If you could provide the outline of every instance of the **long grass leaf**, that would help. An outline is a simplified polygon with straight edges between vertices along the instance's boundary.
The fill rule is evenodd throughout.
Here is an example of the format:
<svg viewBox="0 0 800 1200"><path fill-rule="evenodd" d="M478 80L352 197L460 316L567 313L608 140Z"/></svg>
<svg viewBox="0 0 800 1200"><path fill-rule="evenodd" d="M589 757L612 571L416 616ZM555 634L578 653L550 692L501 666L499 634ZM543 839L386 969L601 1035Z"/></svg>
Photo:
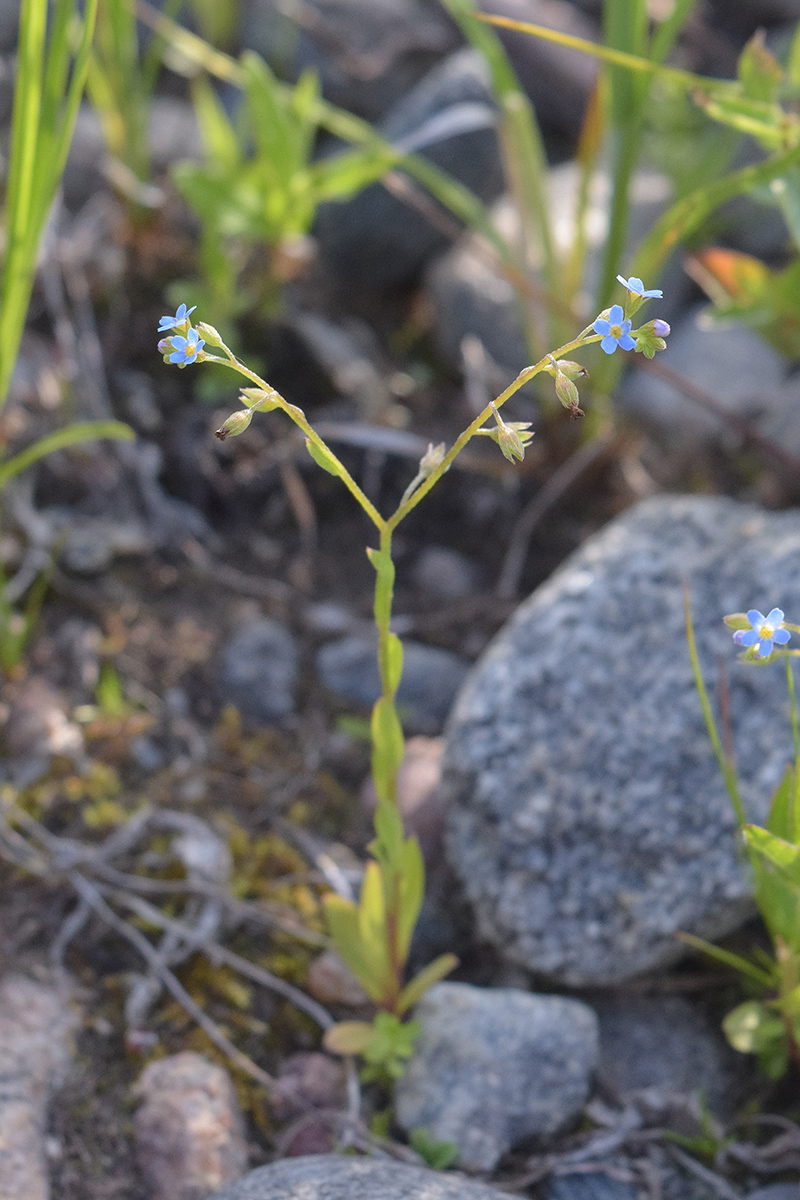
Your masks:
<svg viewBox="0 0 800 1200"><path fill-rule="evenodd" d="M135 436L133 430L123 422L110 421L76 422L41 438L15 455L0 464L0 491L13 478L41 459L57 451L83 442L102 439L131 440Z"/></svg>

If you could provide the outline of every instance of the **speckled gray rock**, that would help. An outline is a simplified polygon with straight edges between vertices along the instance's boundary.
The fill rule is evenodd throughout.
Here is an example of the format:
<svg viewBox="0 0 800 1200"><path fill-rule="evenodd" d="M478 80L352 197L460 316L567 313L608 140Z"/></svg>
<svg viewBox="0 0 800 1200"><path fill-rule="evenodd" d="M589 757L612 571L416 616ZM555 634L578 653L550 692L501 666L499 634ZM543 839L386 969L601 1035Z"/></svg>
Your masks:
<svg viewBox="0 0 800 1200"><path fill-rule="evenodd" d="M733 1050L725 1040L717 1021L712 1022L700 1008L681 996L622 994L602 995L591 1001L600 1023L600 1057L598 1071L604 1083L611 1086L623 1101L633 1093L652 1088L674 1094L701 1095L714 1115L732 1115L741 1097L742 1087L748 1071L747 1059Z"/></svg>
<svg viewBox="0 0 800 1200"><path fill-rule="evenodd" d="M244 1136L242 1118L231 1078L225 1069L193 1051L186 1051L148 1063L134 1086L134 1094L142 1100L135 1117L137 1155L143 1174L151 1188L151 1200L204 1200L222 1185L238 1180L247 1170L247 1147Z"/></svg>
<svg viewBox="0 0 800 1200"><path fill-rule="evenodd" d="M299 654L295 640L290 631L273 619L264 617L249 622L236 632L223 650L220 689L223 702L233 704L247 722L269 722L279 720L293 711L299 661Z"/></svg>
<svg viewBox="0 0 800 1200"><path fill-rule="evenodd" d="M396 700L408 732L433 734L441 731L456 695L467 674L468 664L452 652L404 639L404 662L403 675ZM382 693L374 642L370 638L353 635L324 645L317 656L317 670L325 686L346 700L365 708L370 708Z"/></svg>
<svg viewBox="0 0 800 1200"><path fill-rule="evenodd" d="M211 1200L507 1200L507 1194L485 1185L466 1180L458 1175L441 1173L391 1160L322 1154L280 1160L252 1172L236 1183L216 1194Z"/></svg>
<svg viewBox="0 0 800 1200"><path fill-rule="evenodd" d="M789 363L756 333L741 326L710 327L704 320L704 308L697 308L677 322L658 361L676 370L713 396L723 408L754 423L756 428L794 454L800 454L800 380L789 372ZM672 449L690 453L721 440L739 440L739 435L720 417L688 399L666 381L638 369L629 375L620 392L620 405Z"/></svg>
<svg viewBox="0 0 800 1200"><path fill-rule="evenodd" d="M448 855L473 905L481 933L513 961L561 983L576 986L618 982L677 960L684 949L674 934L681 929L713 940L736 928L751 910L749 889L734 848L734 819L709 745L690 670L683 621L682 581L690 583L700 657L710 684L718 655L728 663L731 714L745 806L753 818L762 820L791 750L782 671L739 663L722 614L783 604L789 621L800 589L800 514L771 513L724 498L663 496L638 504L589 541L519 608L476 667L457 701L449 726L443 781L448 804Z"/></svg>
<svg viewBox="0 0 800 1200"><path fill-rule="evenodd" d="M46 1109L52 1089L62 1082L69 1063L71 1039L78 1020L67 1006L66 996L53 987L26 977L14 975L5 977L0 984L0 1200L47 1200L49 1193L49 1176L44 1142Z"/></svg>
<svg viewBox="0 0 800 1200"><path fill-rule="evenodd" d="M502 188L502 172L495 128L495 107L486 64L476 52L465 48L449 56L394 106L379 130L384 137L407 150L418 151L486 201L496 198ZM319 208L315 230L324 257L346 284L373 289L389 288L411 280L432 257L449 243L449 237L408 204L377 184L365 188L347 203L328 203Z"/></svg>
<svg viewBox="0 0 800 1200"><path fill-rule="evenodd" d="M422 1029L406 1071L395 1087L395 1114L407 1132L422 1126L438 1141L453 1142L459 1147L458 1164L468 1169L491 1171L506 1151L529 1135L551 1135L576 1116L585 1102L598 1055L598 1026L593 1010L579 1001L559 996L537 995L514 989L483 989L448 981L430 989L413 1012Z"/></svg>

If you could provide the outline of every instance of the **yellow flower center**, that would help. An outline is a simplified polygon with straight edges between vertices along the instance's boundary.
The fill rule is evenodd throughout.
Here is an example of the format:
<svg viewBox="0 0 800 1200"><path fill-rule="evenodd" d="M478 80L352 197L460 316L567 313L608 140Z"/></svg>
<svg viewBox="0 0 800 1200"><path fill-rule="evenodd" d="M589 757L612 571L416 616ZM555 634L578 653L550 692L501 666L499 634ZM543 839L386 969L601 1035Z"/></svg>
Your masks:
<svg viewBox="0 0 800 1200"><path fill-rule="evenodd" d="M622 327L619 325L610 325L610 334L613 338L618 339L622 336Z"/></svg>
<svg viewBox="0 0 800 1200"><path fill-rule="evenodd" d="M771 640L774 636L776 629L767 623L765 623L758 628L758 633L761 640Z"/></svg>

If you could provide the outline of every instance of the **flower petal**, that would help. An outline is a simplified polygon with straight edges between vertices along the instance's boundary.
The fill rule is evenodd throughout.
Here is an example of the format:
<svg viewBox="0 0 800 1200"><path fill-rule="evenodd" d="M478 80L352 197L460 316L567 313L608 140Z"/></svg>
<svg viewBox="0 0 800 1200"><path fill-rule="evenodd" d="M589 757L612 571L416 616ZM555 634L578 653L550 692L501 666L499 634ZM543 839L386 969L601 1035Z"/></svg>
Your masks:
<svg viewBox="0 0 800 1200"><path fill-rule="evenodd" d="M738 645L749 647L757 645L760 639L759 635L756 629L752 629L744 631L739 631L733 636Z"/></svg>
<svg viewBox="0 0 800 1200"><path fill-rule="evenodd" d="M607 354L613 354L617 347L617 340L609 333L600 342L601 349Z"/></svg>
<svg viewBox="0 0 800 1200"><path fill-rule="evenodd" d="M623 333L619 339L619 344L622 349L628 351L633 350L636 345L636 340L627 333Z"/></svg>
<svg viewBox="0 0 800 1200"><path fill-rule="evenodd" d="M759 626L765 624L765 618L759 610L748 610L746 614L748 620L753 627Z"/></svg>
<svg viewBox="0 0 800 1200"><path fill-rule="evenodd" d="M592 328L593 328L595 332L606 335L610 333L610 322L606 318L598 317L593 324Z"/></svg>
<svg viewBox="0 0 800 1200"><path fill-rule="evenodd" d="M620 305L616 304L611 307L609 314L609 321L611 325L622 325L624 318L624 313L623 309Z"/></svg>
<svg viewBox="0 0 800 1200"><path fill-rule="evenodd" d="M775 632L773 639L775 643L782 645L786 644L790 639L791 634L789 630L781 628L775 630Z"/></svg>
<svg viewBox="0 0 800 1200"><path fill-rule="evenodd" d="M777 627L781 625L784 619L784 612L778 608L773 608L766 618L767 623L768 623L774 627Z"/></svg>
<svg viewBox="0 0 800 1200"><path fill-rule="evenodd" d="M757 657L766 658L772 653L773 645L773 639L766 639L761 641L756 651Z"/></svg>

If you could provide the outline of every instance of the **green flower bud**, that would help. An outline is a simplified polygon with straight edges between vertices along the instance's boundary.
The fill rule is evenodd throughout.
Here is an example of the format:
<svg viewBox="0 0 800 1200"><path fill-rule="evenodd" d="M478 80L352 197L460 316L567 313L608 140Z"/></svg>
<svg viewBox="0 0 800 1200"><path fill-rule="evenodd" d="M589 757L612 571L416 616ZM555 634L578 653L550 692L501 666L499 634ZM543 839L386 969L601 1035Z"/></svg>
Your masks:
<svg viewBox="0 0 800 1200"><path fill-rule="evenodd" d="M222 348L224 343L218 331L212 326L204 322L199 322L196 327L202 339L209 345L216 348Z"/></svg>
<svg viewBox="0 0 800 1200"><path fill-rule="evenodd" d="M585 367L576 362L568 360L556 360L555 365L559 372L567 376L568 379L573 380L577 378L588 378L589 374Z"/></svg>
<svg viewBox="0 0 800 1200"><path fill-rule="evenodd" d="M221 428L215 431L215 435L220 441L224 441L230 436L237 436L246 430L252 419L252 410L241 410L232 414L226 421Z"/></svg>

